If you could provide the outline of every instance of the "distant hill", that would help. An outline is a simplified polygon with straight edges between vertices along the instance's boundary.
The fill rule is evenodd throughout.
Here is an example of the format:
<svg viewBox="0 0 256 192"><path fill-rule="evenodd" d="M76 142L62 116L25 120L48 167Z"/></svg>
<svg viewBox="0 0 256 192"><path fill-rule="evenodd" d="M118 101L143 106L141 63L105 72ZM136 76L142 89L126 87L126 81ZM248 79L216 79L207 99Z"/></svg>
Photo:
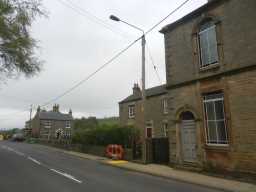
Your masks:
<svg viewBox="0 0 256 192"><path fill-rule="evenodd" d="M100 125L104 124L111 125L115 124L119 124L119 117L109 117L105 118L97 119L97 120Z"/></svg>
<svg viewBox="0 0 256 192"><path fill-rule="evenodd" d="M114 125L119 124L119 119L118 117L114 117L102 118L98 119L95 117L90 117L86 118L76 119L74 121L74 129L78 131L79 130L93 129L99 127L97 126L106 125Z"/></svg>

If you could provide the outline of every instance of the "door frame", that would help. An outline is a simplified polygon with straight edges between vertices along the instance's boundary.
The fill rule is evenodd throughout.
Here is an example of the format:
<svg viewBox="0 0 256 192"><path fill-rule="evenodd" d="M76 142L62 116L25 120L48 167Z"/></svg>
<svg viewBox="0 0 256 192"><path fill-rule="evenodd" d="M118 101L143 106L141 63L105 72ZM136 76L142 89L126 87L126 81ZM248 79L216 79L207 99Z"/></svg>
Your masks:
<svg viewBox="0 0 256 192"><path fill-rule="evenodd" d="M175 118L176 126L176 162L179 164L199 164L201 157L200 159L201 152L199 147L200 145L200 124L199 120L200 121L199 117L195 111L191 106L187 105L180 107L177 111ZM181 131L182 127L182 123L181 114L185 112L189 112L193 114L195 122L195 127L196 135L195 133L196 139L196 159L194 162L190 162L184 161L183 148Z"/></svg>

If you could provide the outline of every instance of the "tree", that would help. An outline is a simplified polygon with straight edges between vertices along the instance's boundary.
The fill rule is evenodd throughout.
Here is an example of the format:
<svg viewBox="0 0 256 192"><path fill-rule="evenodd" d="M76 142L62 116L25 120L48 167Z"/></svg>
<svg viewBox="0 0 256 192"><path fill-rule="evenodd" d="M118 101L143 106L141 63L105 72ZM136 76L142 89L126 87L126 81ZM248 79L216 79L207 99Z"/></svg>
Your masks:
<svg viewBox="0 0 256 192"><path fill-rule="evenodd" d="M32 24L36 17L46 15L42 9L41 0L0 0L0 78L6 77L15 76L22 74L28 77L36 74L40 71L42 62L35 56L35 51L37 47L37 43L35 39L31 37L30 31L29 31Z"/></svg>

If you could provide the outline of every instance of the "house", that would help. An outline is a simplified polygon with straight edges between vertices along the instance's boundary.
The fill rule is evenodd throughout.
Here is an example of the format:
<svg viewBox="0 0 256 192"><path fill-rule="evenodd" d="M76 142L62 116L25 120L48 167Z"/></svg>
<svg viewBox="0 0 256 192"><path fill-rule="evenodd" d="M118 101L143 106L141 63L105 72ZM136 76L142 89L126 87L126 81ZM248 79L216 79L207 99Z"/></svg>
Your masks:
<svg viewBox="0 0 256 192"><path fill-rule="evenodd" d="M25 122L24 134L26 137L30 137L32 134L32 127L30 127L30 120L29 120Z"/></svg>
<svg viewBox="0 0 256 192"><path fill-rule="evenodd" d="M242 1L240 0L211 0L208 3L177 21L164 27L160 32L164 34L165 43L167 91L168 103L168 124L169 134L170 164L181 166L190 166L214 168L216 170L221 170L256 173L256 53L256 0L250 0Z"/></svg>
<svg viewBox="0 0 256 192"><path fill-rule="evenodd" d="M129 96L123 100L119 102L119 116L121 125L131 125L140 130L140 138L137 138L134 144L133 149L133 159L144 161L147 155L147 161L152 161L153 157L153 153L151 149L148 154L142 153L144 146L143 142L145 139L151 143L153 139L159 139L163 138L165 143L168 142L168 125L167 94L166 85L162 85L150 88L145 91L146 95L146 99L144 107L145 114L143 114L142 97L141 89L139 88L138 84L134 84L133 93ZM162 159L156 158L156 162ZM164 157L164 161L169 158ZM164 148L168 151L168 146L167 149L164 145ZM152 148L151 144L148 148Z"/></svg>
<svg viewBox="0 0 256 192"><path fill-rule="evenodd" d="M121 124L130 124L140 128L144 145L142 152L147 161L147 154L152 153L152 147L147 147L147 138L168 137L169 157L169 163L175 166L184 167L212 168L221 171L256 173L256 55L256 20L256 1L252 0L243 1L235 0L211 0L206 4L175 22L164 27L160 32L164 34L166 62L166 85L152 88L146 91L145 116L143 116L141 102L141 92L137 84L133 89L133 94L119 103L120 119ZM157 149L161 151L163 149L158 147Z"/></svg>
<svg viewBox="0 0 256 192"><path fill-rule="evenodd" d="M36 113L34 117L31 121L32 135L34 137L38 137L44 139L50 140L55 139L71 139L71 138L73 123L72 111L70 110L68 114L61 113L59 110L59 105L54 105L52 111L41 110L39 105Z"/></svg>
<svg viewBox="0 0 256 192"><path fill-rule="evenodd" d="M146 126L145 135L147 138L158 137L166 137L167 135L166 125L168 112L167 111L167 103L166 96L167 92L164 84L163 85L147 89L146 90L146 103L145 118ZM142 98L141 90L138 85L139 84L134 84L133 90L133 94L132 94L123 100L119 102L119 111L120 121L121 125L132 125L137 128L143 133L144 131L143 127Z"/></svg>

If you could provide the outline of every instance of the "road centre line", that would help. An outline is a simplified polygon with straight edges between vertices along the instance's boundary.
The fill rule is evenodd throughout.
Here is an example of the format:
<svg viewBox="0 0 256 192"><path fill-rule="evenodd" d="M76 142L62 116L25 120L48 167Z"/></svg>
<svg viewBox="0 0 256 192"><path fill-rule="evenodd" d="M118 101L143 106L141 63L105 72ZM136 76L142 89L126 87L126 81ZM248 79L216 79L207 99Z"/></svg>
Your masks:
<svg viewBox="0 0 256 192"><path fill-rule="evenodd" d="M7 150L10 151L11 151L21 156L25 156L25 154L21 152L17 151L10 147L4 145L3 147L2 145L2 148Z"/></svg>
<svg viewBox="0 0 256 192"><path fill-rule="evenodd" d="M35 159L29 156L28 155L28 159L39 165L41 165L41 163Z"/></svg>
<svg viewBox="0 0 256 192"><path fill-rule="evenodd" d="M29 156L27 156L27 159L30 160L35 163L46 168L51 171L63 176L74 181L78 183L82 183L82 181L77 179L73 176L63 172L56 170L46 166L47 165L40 164L42 163L37 160ZM0 146L4 149L9 151L14 152L14 153L24 157L26 157L26 155L24 153L17 151L14 149L5 145L2 145L4 146Z"/></svg>
<svg viewBox="0 0 256 192"><path fill-rule="evenodd" d="M53 169L49 169L52 171L58 174L70 179L79 183L81 183L83 182L79 180L74 177L73 176L66 173L64 173L60 171Z"/></svg>

